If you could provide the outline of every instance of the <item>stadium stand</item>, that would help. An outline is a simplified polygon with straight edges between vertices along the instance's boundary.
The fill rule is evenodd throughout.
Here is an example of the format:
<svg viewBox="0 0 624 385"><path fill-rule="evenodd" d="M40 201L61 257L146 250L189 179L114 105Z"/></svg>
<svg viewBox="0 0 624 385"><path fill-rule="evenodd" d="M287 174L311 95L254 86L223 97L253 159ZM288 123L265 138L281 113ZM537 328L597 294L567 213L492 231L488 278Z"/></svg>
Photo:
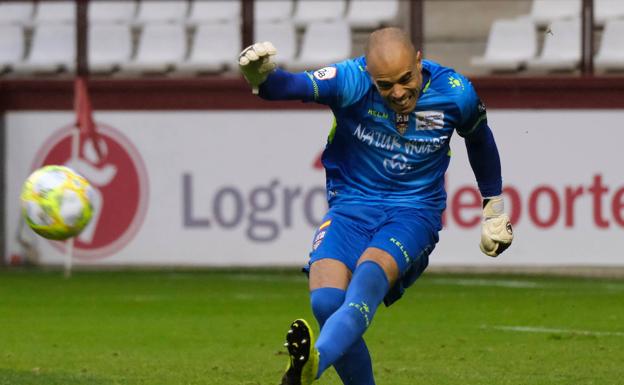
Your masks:
<svg viewBox="0 0 624 385"><path fill-rule="evenodd" d="M0 72L10 71L23 60L25 49L25 44L22 26L11 24L0 24Z"/></svg>
<svg viewBox="0 0 624 385"><path fill-rule="evenodd" d="M300 55L291 63L287 67L293 70L314 69L336 62L343 60L348 57L351 53L352 46L351 31L348 24L343 20L338 20L331 22L315 22L308 25L303 38Z"/></svg>
<svg viewBox="0 0 624 385"><path fill-rule="evenodd" d="M579 17L581 10L582 0L533 0L533 1L530 13L530 18L540 27L545 27L553 22L561 19L565 19Z"/></svg>
<svg viewBox="0 0 624 385"><path fill-rule="evenodd" d="M189 3L186 1L170 1L148 0L143 0L139 2L139 4L136 19L136 24L143 24L155 22L179 22L185 20L187 17L189 9Z"/></svg>
<svg viewBox="0 0 624 385"><path fill-rule="evenodd" d="M597 70L604 71L624 71L624 39L621 38L624 36L624 19L612 19L606 21L600 47L595 57L595 65Z"/></svg>
<svg viewBox="0 0 624 385"><path fill-rule="evenodd" d="M240 0L196 0L191 3L191 7L188 21L190 24L213 23L229 23L240 20L241 10L241 5Z"/></svg>
<svg viewBox="0 0 624 385"><path fill-rule="evenodd" d="M125 1L95 0L91 0L89 4L89 21L93 23L130 23L134 19L136 11L136 1Z"/></svg>
<svg viewBox="0 0 624 385"><path fill-rule="evenodd" d="M23 2L0 2L0 24L14 23L23 25L30 24L32 20L34 13L34 3L29 1Z"/></svg>
<svg viewBox="0 0 624 385"><path fill-rule="evenodd" d="M259 22L255 24L255 32L256 40L261 41L271 41L278 49L278 54L276 57L276 61L278 64L288 66L292 64L295 59L297 50L297 41L296 29L292 21L287 20L280 22Z"/></svg>
<svg viewBox="0 0 624 385"><path fill-rule="evenodd" d="M179 66L179 71L194 73L218 73L238 69L232 63L240 48L242 0L127 0L93 0L89 2L90 42L89 55L93 73L110 73L121 69L132 72L161 72ZM460 10L480 17L474 26L460 26L448 12L449 6L458 6L455 0L426 0L424 23L436 23L436 28L428 27L424 48L428 58L446 63L467 74L500 72L558 70L567 71L578 68L577 29L564 27L571 22L558 24L561 20L570 20L580 14L582 0L517 0L512 7L489 6L485 11L488 0L462 0ZM278 62L290 69L313 68L360 53L365 38L372 29L385 25L404 25L407 6L400 0L255 0L254 14L256 40L273 40L279 49ZM8 43L9 38L16 35L16 30L6 28L1 41L4 48L0 58L3 74L56 71L67 66L58 65L58 58L46 60L41 53L53 49L41 46L48 44L39 31L39 24L74 23L76 8L74 1L32 1L0 2L0 25L13 24L22 28L17 41ZM624 0L594 0L597 38L604 37L595 58L597 68L603 71L619 71L620 57L613 30L618 23L607 26L612 19L624 18ZM165 69L154 70L160 60L147 54L150 35L160 28L152 26L159 23L175 23L176 27L163 30L158 33L174 33L169 37L160 35L163 42L184 41L176 50L176 62L166 59ZM347 33L342 26L336 36L325 35L322 26L347 24ZM312 35L315 28L320 28L325 40L314 49L308 48L315 43ZM21 56L24 65L15 70L15 56ZM475 57L474 52L484 52L483 56ZM345 34L351 41L344 44ZM64 44L50 41L53 46ZM122 26L114 29L111 24ZM211 37L207 33L218 33ZM225 24L219 27L208 26Z"/></svg>
<svg viewBox="0 0 624 385"><path fill-rule="evenodd" d="M36 25L33 33L30 54L26 57L24 61L14 68L14 71L20 73L52 73L62 71L73 71L75 60L75 25L71 23L57 23L40 23Z"/></svg>
<svg viewBox="0 0 624 385"><path fill-rule="evenodd" d="M152 22L143 26L137 49L136 57L131 61L120 65L123 72L136 73L163 73L173 69L176 64L184 60L186 53L186 28L184 24L178 23L156 23Z"/></svg>
<svg viewBox="0 0 624 385"><path fill-rule="evenodd" d="M35 22L38 23L60 22L67 23L74 23L76 12L76 6L74 1L38 1L37 11L35 17Z"/></svg>
<svg viewBox="0 0 624 385"><path fill-rule="evenodd" d="M581 25L579 17L574 19L565 19L553 21L549 27L549 31L545 36L543 49L539 57L528 61L528 67L535 70L558 71L570 71L578 68L581 57Z"/></svg>
<svg viewBox="0 0 624 385"><path fill-rule="evenodd" d="M594 0L594 19L597 24L603 26L610 19L624 18L624 1L620 0Z"/></svg>
<svg viewBox="0 0 624 385"><path fill-rule="evenodd" d="M261 23L272 22L280 22L292 19L292 17L294 6L294 0L263 0L254 2L254 20Z"/></svg>
<svg viewBox="0 0 624 385"><path fill-rule="evenodd" d="M241 48L240 26L238 22L233 22L229 23L207 24L201 24L197 26L190 50L189 55L187 59L176 64L176 72L185 73L217 73L224 70L237 68L237 64L236 60ZM219 35L219 39L214 38Z"/></svg>
<svg viewBox="0 0 624 385"><path fill-rule="evenodd" d="M537 37L536 28L531 19L525 17L521 18L496 20L492 25L489 35L485 52L483 56L471 58L471 64L477 66L494 71L515 71L525 66L528 60L535 58L537 51Z"/></svg>
<svg viewBox="0 0 624 385"><path fill-rule="evenodd" d="M331 1L319 0L299 0L294 11L293 20L298 27L304 27L309 24L321 21L325 22L329 21L342 20L344 17L347 4L346 0L335 0Z"/></svg>
<svg viewBox="0 0 624 385"><path fill-rule="evenodd" d="M359 29L373 29L385 25L390 25L396 22L399 16L399 0L351 0L348 9L346 16L346 20L352 28Z"/></svg>
<svg viewBox="0 0 624 385"><path fill-rule="evenodd" d="M90 26L89 31L89 42L88 47L89 51L88 58L90 71L96 73L103 73L112 72L120 68L122 64L130 62L132 52L132 32L129 24L104 23L95 23Z"/></svg>

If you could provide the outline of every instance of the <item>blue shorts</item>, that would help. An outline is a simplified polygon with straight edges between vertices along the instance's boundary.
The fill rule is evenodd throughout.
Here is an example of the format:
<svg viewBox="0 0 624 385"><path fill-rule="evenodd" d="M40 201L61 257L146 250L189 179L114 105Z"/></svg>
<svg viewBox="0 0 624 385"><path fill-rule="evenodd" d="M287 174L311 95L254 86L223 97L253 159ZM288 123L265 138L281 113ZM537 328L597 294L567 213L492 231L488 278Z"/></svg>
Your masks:
<svg viewBox="0 0 624 385"><path fill-rule="evenodd" d="M384 303L388 306L400 298L407 287L411 286L427 267L430 254L438 240L438 233L441 229L441 211L438 210L391 206L375 206L342 204L331 207L314 235L308 266L303 269L309 273L309 266L317 260L328 258L339 260L353 272L360 257L367 248L372 247L384 250L393 257L399 268L400 276L397 282L389 291L384 299Z"/></svg>

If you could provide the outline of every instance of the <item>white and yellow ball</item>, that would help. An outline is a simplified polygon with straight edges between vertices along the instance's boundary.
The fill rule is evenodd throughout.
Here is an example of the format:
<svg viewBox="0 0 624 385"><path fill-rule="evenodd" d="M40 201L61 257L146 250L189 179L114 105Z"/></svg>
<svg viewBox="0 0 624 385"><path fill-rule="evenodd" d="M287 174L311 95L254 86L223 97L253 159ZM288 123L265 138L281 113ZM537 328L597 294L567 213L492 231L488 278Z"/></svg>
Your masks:
<svg viewBox="0 0 624 385"><path fill-rule="evenodd" d="M24 183L21 194L22 213L27 224L38 234L46 238L56 240L64 240L77 235L86 227L93 214L92 199L93 189L87 180L68 167L55 165L49 165L41 168L32 173Z"/></svg>

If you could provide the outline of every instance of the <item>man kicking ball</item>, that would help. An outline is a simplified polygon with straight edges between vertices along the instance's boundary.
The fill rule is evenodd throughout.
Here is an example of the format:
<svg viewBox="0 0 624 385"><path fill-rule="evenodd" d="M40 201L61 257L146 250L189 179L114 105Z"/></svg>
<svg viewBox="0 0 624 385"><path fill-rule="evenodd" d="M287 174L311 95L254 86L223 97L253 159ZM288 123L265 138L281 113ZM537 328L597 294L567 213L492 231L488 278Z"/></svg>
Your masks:
<svg viewBox="0 0 624 385"><path fill-rule="evenodd" d="M444 176L450 160L450 140L454 131L465 140L470 163L483 199L483 217L480 247L485 254L495 257L509 247L513 239L512 227L503 207L501 167L498 150L486 118L486 110L469 81L451 69L423 59L404 32L396 28L385 28L373 32L368 38L364 56L343 61L312 72L292 73L277 68L272 59L277 50L268 42L255 44L245 49L239 57L240 69L255 93L266 100L299 100L324 104L330 107L336 118L321 159L326 171L329 209L314 236L308 266L311 307L320 327L320 334L315 342L310 325L303 319L294 320L287 332L286 343L289 354L289 365L282 379L281 385L308 385L320 377L327 368L334 367L345 385L373 385L374 381L371 359L363 335L371 323L379 305L383 302L388 306L401 297L427 267L430 254L436 245L446 198Z"/></svg>

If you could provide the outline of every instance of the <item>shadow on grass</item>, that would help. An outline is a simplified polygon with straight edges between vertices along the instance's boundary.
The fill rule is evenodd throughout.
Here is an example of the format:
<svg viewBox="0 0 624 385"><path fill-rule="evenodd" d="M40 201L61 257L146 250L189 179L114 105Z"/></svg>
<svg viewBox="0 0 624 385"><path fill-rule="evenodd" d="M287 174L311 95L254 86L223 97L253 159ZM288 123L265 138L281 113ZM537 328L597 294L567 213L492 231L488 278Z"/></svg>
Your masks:
<svg viewBox="0 0 624 385"><path fill-rule="evenodd" d="M74 373L52 372L33 370L30 371L24 370L0 369L0 385L84 385L88 384L95 385L111 384L110 379L101 378L85 373L76 374Z"/></svg>

